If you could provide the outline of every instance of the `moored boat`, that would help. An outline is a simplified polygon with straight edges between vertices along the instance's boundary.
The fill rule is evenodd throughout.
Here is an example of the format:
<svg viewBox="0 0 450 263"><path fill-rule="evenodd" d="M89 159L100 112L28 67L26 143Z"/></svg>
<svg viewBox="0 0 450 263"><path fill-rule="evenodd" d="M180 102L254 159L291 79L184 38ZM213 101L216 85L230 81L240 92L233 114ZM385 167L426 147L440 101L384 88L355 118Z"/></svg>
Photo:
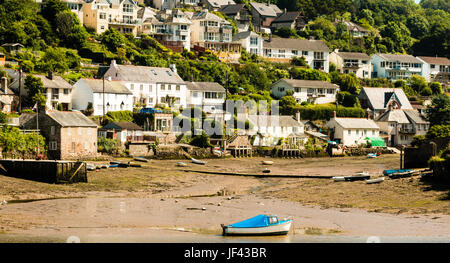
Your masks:
<svg viewBox="0 0 450 263"><path fill-rule="evenodd" d="M115 168L119 166L119 164L111 164L110 163L109 168Z"/></svg>
<svg viewBox="0 0 450 263"><path fill-rule="evenodd" d="M133 160L141 162L148 162L148 159L141 157L136 157L134 158L133 159Z"/></svg>
<svg viewBox="0 0 450 263"><path fill-rule="evenodd" d="M376 158L378 155L375 153L370 153L366 156L369 158Z"/></svg>
<svg viewBox="0 0 450 263"><path fill-rule="evenodd" d="M289 231L292 223L292 219L282 220L278 220L278 216L268 215L262 215L262 214L240 222L228 225L222 225L223 233L224 236L229 235L286 235Z"/></svg>
<svg viewBox="0 0 450 263"><path fill-rule="evenodd" d="M262 164L265 165L271 165L275 162L271 161L262 161Z"/></svg>
<svg viewBox="0 0 450 263"><path fill-rule="evenodd" d="M202 161L192 158L191 159L192 163L198 164L200 165L204 165L208 162L205 161Z"/></svg>
<svg viewBox="0 0 450 263"><path fill-rule="evenodd" d="M365 180L366 184L371 184L383 182L385 178L384 177L381 177L377 178Z"/></svg>
<svg viewBox="0 0 450 263"><path fill-rule="evenodd" d="M185 167L188 165L186 163L182 162L177 162L176 166L177 165L179 167Z"/></svg>
<svg viewBox="0 0 450 263"><path fill-rule="evenodd" d="M392 174L397 173L411 172L414 170L410 169L392 169L390 170L384 170L383 173L384 175L388 175L388 176Z"/></svg>

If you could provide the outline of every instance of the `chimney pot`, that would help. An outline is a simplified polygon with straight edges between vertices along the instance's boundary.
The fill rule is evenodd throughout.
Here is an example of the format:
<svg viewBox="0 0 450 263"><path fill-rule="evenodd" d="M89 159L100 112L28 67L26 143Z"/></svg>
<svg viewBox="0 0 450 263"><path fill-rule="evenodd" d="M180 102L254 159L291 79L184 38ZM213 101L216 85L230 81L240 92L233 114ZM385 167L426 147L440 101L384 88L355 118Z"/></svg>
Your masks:
<svg viewBox="0 0 450 263"><path fill-rule="evenodd" d="M111 66L116 66L117 64L116 65L116 60L111 60Z"/></svg>
<svg viewBox="0 0 450 263"><path fill-rule="evenodd" d="M53 72L51 71L49 71L47 77L48 79L53 80Z"/></svg>
<svg viewBox="0 0 450 263"><path fill-rule="evenodd" d="M336 118L336 111L333 111L333 118Z"/></svg>

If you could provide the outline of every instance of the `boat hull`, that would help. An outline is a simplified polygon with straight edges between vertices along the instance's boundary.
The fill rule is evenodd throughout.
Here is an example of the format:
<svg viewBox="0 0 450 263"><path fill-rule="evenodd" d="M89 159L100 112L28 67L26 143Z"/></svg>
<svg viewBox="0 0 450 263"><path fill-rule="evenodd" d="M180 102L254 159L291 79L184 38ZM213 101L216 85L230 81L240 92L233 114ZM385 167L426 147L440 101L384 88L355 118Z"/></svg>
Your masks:
<svg viewBox="0 0 450 263"><path fill-rule="evenodd" d="M223 235L226 236L256 236L279 235L284 235L288 234L289 231L291 226L292 221L287 222L275 225L271 225L264 227L237 227L223 226Z"/></svg>

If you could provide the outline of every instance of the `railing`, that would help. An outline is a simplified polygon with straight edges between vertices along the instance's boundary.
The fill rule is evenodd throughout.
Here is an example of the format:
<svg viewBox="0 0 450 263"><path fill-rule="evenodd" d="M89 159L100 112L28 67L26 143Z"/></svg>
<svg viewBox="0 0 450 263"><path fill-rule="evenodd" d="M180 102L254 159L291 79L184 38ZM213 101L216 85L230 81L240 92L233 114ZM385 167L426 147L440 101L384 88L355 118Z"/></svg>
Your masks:
<svg viewBox="0 0 450 263"><path fill-rule="evenodd" d="M408 134L415 134L416 132L414 128L401 128L403 127L399 128L399 132L401 133Z"/></svg>
<svg viewBox="0 0 450 263"><path fill-rule="evenodd" d="M128 19L110 19L108 20L110 24L119 24L132 25L136 25L140 22L138 20L130 19L132 20Z"/></svg>

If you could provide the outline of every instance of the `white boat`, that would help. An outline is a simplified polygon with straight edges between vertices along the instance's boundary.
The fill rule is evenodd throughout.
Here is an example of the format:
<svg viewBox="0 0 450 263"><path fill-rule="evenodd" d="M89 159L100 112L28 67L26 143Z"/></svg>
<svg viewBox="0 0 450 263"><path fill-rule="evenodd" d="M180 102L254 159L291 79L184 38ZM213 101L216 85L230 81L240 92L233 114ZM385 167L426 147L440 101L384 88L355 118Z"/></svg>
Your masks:
<svg viewBox="0 0 450 263"><path fill-rule="evenodd" d="M271 165L275 162L271 161L262 161L262 164L265 165Z"/></svg>
<svg viewBox="0 0 450 263"><path fill-rule="evenodd" d="M377 156L378 155L374 153L370 153L366 156L369 158L376 158Z"/></svg>
<svg viewBox="0 0 450 263"><path fill-rule="evenodd" d="M222 225L223 233L224 237L226 235L286 235L289 231L292 223L292 219L282 220L280 222L276 216L268 215L259 215L254 217L234 224L228 225Z"/></svg>
<svg viewBox="0 0 450 263"><path fill-rule="evenodd" d="M366 184L370 184L379 183L384 181L384 177L381 177L373 179L365 180Z"/></svg>
<svg viewBox="0 0 450 263"><path fill-rule="evenodd" d="M192 163L203 165L204 165L208 162L205 161L202 161L192 158L191 159Z"/></svg>
<svg viewBox="0 0 450 263"><path fill-rule="evenodd" d="M357 173L357 176L370 176L369 172L365 171L363 172L361 172Z"/></svg>
<svg viewBox="0 0 450 263"><path fill-rule="evenodd" d="M186 163L182 162L177 162L176 166L177 165L179 167L185 167L188 165Z"/></svg>
<svg viewBox="0 0 450 263"><path fill-rule="evenodd" d="M86 168L89 172L90 171L96 170L96 166L92 164L86 164Z"/></svg>
<svg viewBox="0 0 450 263"><path fill-rule="evenodd" d="M335 181L345 181L345 177L341 176L336 176L331 178Z"/></svg>

